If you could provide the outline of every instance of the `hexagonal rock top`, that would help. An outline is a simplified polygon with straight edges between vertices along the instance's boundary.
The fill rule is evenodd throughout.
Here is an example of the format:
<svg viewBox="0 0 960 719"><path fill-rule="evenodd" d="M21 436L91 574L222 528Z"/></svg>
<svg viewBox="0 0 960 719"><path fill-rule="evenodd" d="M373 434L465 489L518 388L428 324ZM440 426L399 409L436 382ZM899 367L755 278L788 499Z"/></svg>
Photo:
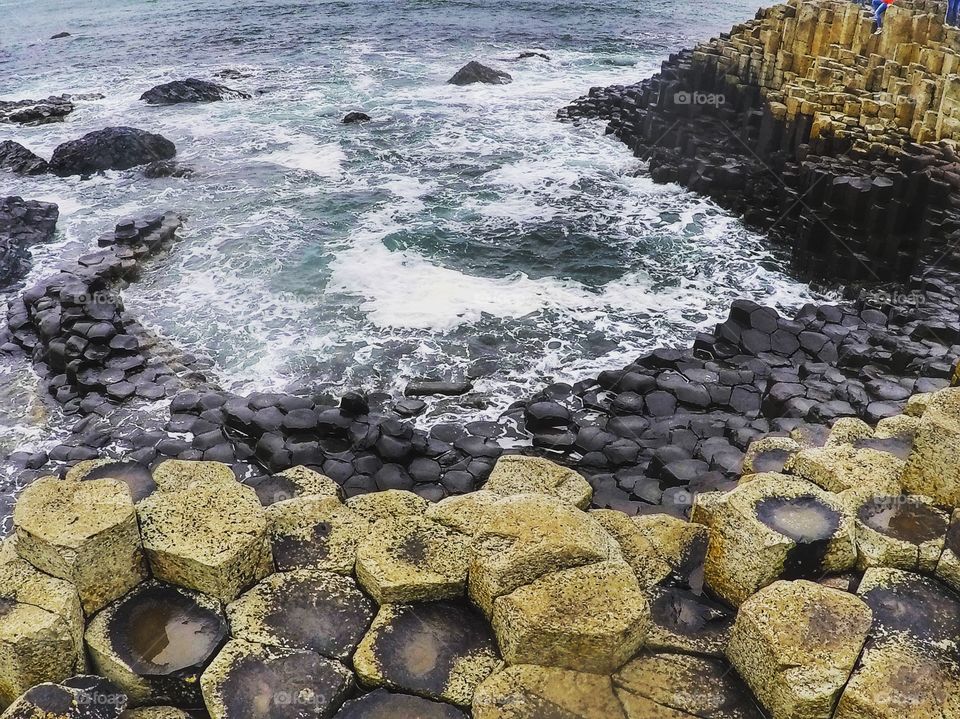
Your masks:
<svg viewBox="0 0 960 719"><path fill-rule="evenodd" d="M905 495L891 496L872 496L851 504L855 512L858 555L857 567L862 570L871 567L889 567L933 573L943 552L945 538L949 524L949 515L932 505L930 498Z"/></svg>
<svg viewBox="0 0 960 719"><path fill-rule="evenodd" d="M487 508L485 523L474 538L469 577L469 596L488 616L492 613L494 599L532 582L546 573L610 559L621 559L620 547L604 528L588 514L563 501L543 495L525 494L505 498Z"/></svg>
<svg viewBox="0 0 960 719"><path fill-rule="evenodd" d="M921 417L919 427L914 440L914 448L908 460L903 479L903 487L908 492L931 497L937 504L954 507L960 506L960 386L939 390L931 396Z"/></svg>
<svg viewBox="0 0 960 719"><path fill-rule="evenodd" d="M160 490L169 492L183 490L195 485L201 486L217 483L231 485L236 483L236 477L232 469L227 465L219 462L209 461L175 460L171 459L162 462L153 469L153 478L155 483Z"/></svg>
<svg viewBox="0 0 960 719"><path fill-rule="evenodd" d="M126 717L127 698L106 680L98 677L80 675L62 680L59 684L51 682L39 684L20 696L2 715L3 719L117 719L121 714Z"/></svg>
<svg viewBox="0 0 960 719"><path fill-rule="evenodd" d="M467 578L469 540L465 536L419 516L381 519L374 524L357 548L356 567L357 580L379 604L424 601L455 597L463 594Z"/></svg>
<svg viewBox="0 0 960 719"><path fill-rule="evenodd" d="M378 689L357 699L346 702L340 712L336 714L335 719L467 719L467 715L451 705L426 699L421 697L389 692L383 689Z"/></svg>
<svg viewBox="0 0 960 719"><path fill-rule="evenodd" d="M112 681L136 703L170 703L189 708L203 708L198 685L200 674L227 638L227 626L220 603L215 599L182 588L151 581L141 585L97 614L87 626L86 640L94 666L99 673Z"/></svg>
<svg viewBox="0 0 960 719"><path fill-rule="evenodd" d="M109 478L122 481L127 484L134 502L138 502L153 493L156 489L156 484L149 468L138 462L107 459L84 460L73 466L67 471L65 479L69 481L80 481Z"/></svg>
<svg viewBox="0 0 960 719"><path fill-rule="evenodd" d="M373 620L377 607L358 587L354 579L329 572L312 570L299 570L270 575L228 606L227 611L233 636L238 639L292 649L308 649L328 657L340 660L349 659Z"/></svg>
<svg viewBox="0 0 960 719"><path fill-rule="evenodd" d="M244 589L272 571L273 566L264 511L253 489L233 481L192 482L186 485L173 482L182 489L165 490L163 482L158 478L160 490L138 504L143 544L154 576L158 579L196 590L225 601L231 601Z"/></svg>
<svg viewBox="0 0 960 719"><path fill-rule="evenodd" d="M528 493L546 494L584 509L589 506L592 496L592 489L585 479L576 471L559 465L543 458L518 455L506 455L499 458L484 486L484 490L505 496Z"/></svg>
<svg viewBox="0 0 960 719"><path fill-rule="evenodd" d="M852 568L856 559L854 520L848 510L832 495L808 482L783 475L763 474L716 499L704 517L709 526L709 542L705 567L706 582L717 595L735 606L742 603L758 590L779 578L814 578L830 572L839 572Z"/></svg>
<svg viewBox="0 0 960 719"><path fill-rule="evenodd" d="M599 673L612 672L635 654L643 643L649 629L649 607L635 576L627 564L619 561L598 563L554 572L495 600L492 623L507 664L534 664L567 668Z"/></svg>
<svg viewBox="0 0 960 719"><path fill-rule="evenodd" d="M83 641L84 617L76 588L68 582L42 573L15 554L15 540L11 538L0 544L0 705L7 705L32 686L45 682L58 680L84 670L86 662Z"/></svg>
<svg viewBox="0 0 960 719"><path fill-rule="evenodd" d="M354 666L362 682L368 685L384 685L390 688L462 705L469 705L477 686L492 673L500 661L494 637L485 618L467 603L460 600L406 605L391 604L382 606L369 632L360 645L354 657Z"/></svg>
<svg viewBox="0 0 960 719"><path fill-rule="evenodd" d="M901 480L905 467L905 462L891 453L869 448L858 449L851 445L836 445L827 447L804 449L792 457L785 465L785 471L809 481L828 491L835 492L862 489L873 492L889 494L901 492Z"/></svg>
<svg viewBox="0 0 960 719"><path fill-rule="evenodd" d="M534 665L516 665L492 675L476 690L472 706L474 719L541 719L557 717L583 719L628 719L620 702L616 696L609 676ZM642 715L630 719L645 719Z"/></svg>
<svg viewBox="0 0 960 719"><path fill-rule="evenodd" d="M345 504L358 515L370 522L374 522L384 519L423 516L429 506L427 501L414 493L403 490L388 490L380 492L372 492L367 494L350 497Z"/></svg>
<svg viewBox="0 0 960 719"><path fill-rule="evenodd" d="M865 571L857 592L873 613L871 636L837 706L835 719L860 719L864 717L883 719L957 719L960 715L960 672L956 660L960 650L960 598L937 580L897 569L873 568Z"/></svg>
<svg viewBox="0 0 960 719"><path fill-rule="evenodd" d="M282 649L233 639L225 646L203 674L200 682L205 703L212 719L248 719L252 716L280 719L293 716L330 717L347 697L353 685L352 673L340 663L310 651Z"/></svg>
<svg viewBox="0 0 960 719"><path fill-rule="evenodd" d="M36 480L23 491L14 509L14 525L17 539L16 548L19 555L42 571L71 582L76 586L85 611L91 614L128 591L147 575L133 502L127 485L121 481L106 479L76 482L47 477Z"/></svg>
<svg viewBox="0 0 960 719"><path fill-rule="evenodd" d="M286 571L296 569L321 569L347 574L353 573L356 557L356 551L360 541L368 535L371 525L369 521L340 502L336 497L310 495L278 502L267 507L266 511L274 560L278 571Z"/></svg>
<svg viewBox="0 0 960 719"><path fill-rule="evenodd" d="M762 590L745 602L738 613L727 651L730 661L764 706L776 717L803 719L829 719L839 695L851 674L871 626L872 614L870 608L856 596L800 579L794 582L779 581Z"/></svg>
<svg viewBox="0 0 960 719"><path fill-rule="evenodd" d="M253 486L261 503L265 506L299 497L313 495L339 498L340 494L339 486L330 478L303 466L298 466L278 473L260 477L250 481L248 485Z"/></svg>
<svg viewBox="0 0 960 719"><path fill-rule="evenodd" d="M944 549L936 568L936 576L947 584L956 592L960 592L960 510L954 510L944 541Z"/></svg>
<svg viewBox="0 0 960 719"><path fill-rule="evenodd" d="M689 717L707 717L711 719L763 719L763 715L749 690L723 659L684 654L643 652L620 669L612 678L615 690L630 719L649 717L653 719L685 719Z"/></svg>

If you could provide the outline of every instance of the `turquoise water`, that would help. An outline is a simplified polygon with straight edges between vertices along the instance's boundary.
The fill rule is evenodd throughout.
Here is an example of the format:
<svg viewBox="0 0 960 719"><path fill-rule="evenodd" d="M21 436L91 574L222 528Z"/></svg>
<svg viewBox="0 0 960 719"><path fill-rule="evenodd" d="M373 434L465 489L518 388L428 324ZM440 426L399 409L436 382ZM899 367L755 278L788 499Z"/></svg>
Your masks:
<svg viewBox="0 0 960 719"><path fill-rule="evenodd" d="M162 133L177 144L179 159L196 170L192 179L144 179L135 169L92 178L22 178L0 173L0 192L59 202L62 218L56 243L34 250L33 279L43 276L61 254L78 252L115 221L145 210L176 209L188 218L179 245L124 294L127 305L149 326L187 350L211 358L221 384L233 390L309 388L338 394L348 386L399 391L412 376L475 377L477 393L470 401L444 400L431 406L431 417L491 415L548 381L576 379L627 362L651 346L688 342L695 329L716 321L734 297L746 296L790 307L808 299L808 289L784 275L762 239L710 203L677 187L654 185L638 162L598 124L568 125L554 120L556 110L594 85L634 82L656 71L666 54L751 16L756 6L742 2L708 6L650 1L556 2L174 2L1 2L0 97L17 98L64 92L103 92L105 99L81 102L65 123L35 128L0 127L0 139L14 139L45 156L60 142L108 125L126 124ZM246 75L226 83L255 95L250 101L148 108L137 97L156 83L189 76L209 78L226 67ZM44 436L57 418L42 426L20 406L30 390L30 373L10 368L0 420L12 442ZM455 87L444 82L471 58L505 70L515 77L510 85ZM365 110L374 120L358 127L339 124L344 112ZM528 49L541 49L552 59L510 60ZM52 42L46 38L65 29L73 36Z"/></svg>

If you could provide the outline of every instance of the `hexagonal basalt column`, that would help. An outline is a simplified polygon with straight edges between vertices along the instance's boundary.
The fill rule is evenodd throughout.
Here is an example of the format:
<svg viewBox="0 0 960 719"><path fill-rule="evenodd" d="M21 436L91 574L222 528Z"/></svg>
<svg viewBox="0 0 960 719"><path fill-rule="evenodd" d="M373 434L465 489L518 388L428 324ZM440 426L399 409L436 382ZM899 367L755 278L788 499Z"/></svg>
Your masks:
<svg viewBox="0 0 960 719"><path fill-rule="evenodd" d="M121 716L121 719L191 719L190 715L185 711L174 707L164 706L155 706L151 707L139 707L126 710Z"/></svg>
<svg viewBox="0 0 960 719"><path fill-rule="evenodd" d="M186 489L195 485L208 485L212 483L220 483L230 485L236 483L236 477L230 466L219 462L209 461L176 460L171 459L162 462L153 469L153 479L160 490L170 492Z"/></svg>
<svg viewBox="0 0 960 719"><path fill-rule="evenodd" d="M59 681L85 669L85 654L83 644L84 617L76 588L68 582L42 573L16 555L12 538L0 544L0 706L5 706L31 687L39 683Z"/></svg>
<svg viewBox="0 0 960 719"><path fill-rule="evenodd" d="M629 719L686 719L690 717L708 717L712 719L764 719L751 693L723 659L684 654L657 652L642 652L639 656L626 664L613 677L615 691L623 705Z"/></svg>
<svg viewBox="0 0 960 719"><path fill-rule="evenodd" d="M243 640L293 649L308 649L328 657L340 660L349 659L373 620L377 607L358 587L354 579L326 571L299 570L270 575L227 607L233 637Z"/></svg>
<svg viewBox="0 0 960 719"><path fill-rule="evenodd" d="M701 594L677 587L653 587L648 591L651 624L646 644L647 648L663 651L686 652L700 655L723 656L734 621L734 613L722 605Z"/></svg>
<svg viewBox="0 0 960 719"><path fill-rule="evenodd" d="M121 716L127 717L124 711L128 703L127 697L109 682L99 677L87 676L75 676L58 683L44 683L36 685L17 699L2 715L3 719L117 719Z"/></svg>
<svg viewBox="0 0 960 719"><path fill-rule="evenodd" d="M154 575L157 579L193 589L228 602L244 589L272 571L273 567L265 513L252 488L233 482L190 483L177 490L163 491L164 484L158 479L161 489L138 505L144 547Z"/></svg>
<svg viewBox="0 0 960 719"><path fill-rule="evenodd" d="M139 462L107 459L97 459L79 462L68 470L65 479L69 481L79 481L99 479L113 479L122 481L128 486L134 503L138 502L153 493L157 489L152 473L149 468Z"/></svg>
<svg viewBox="0 0 960 719"><path fill-rule="evenodd" d="M509 664L534 664L567 668L600 673L612 672L635 654L643 643L649 629L649 607L632 570L623 561L598 563L554 572L495 600L492 621L505 661Z"/></svg>
<svg viewBox="0 0 960 719"><path fill-rule="evenodd" d="M573 470L542 458L517 455L506 455L499 458L484 486L484 490L505 496L530 493L546 494L584 509L588 506L592 497L592 488L580 474Z"/></svg>
<svg viewBox="0 0 960 719"><path fill-rule="evenodd" d="M628 719L614 691L610 677L601 675L533 665L516 665L492 675L475 691L472 707L474 719L543 719L547 717L557 717L583 719Z"/></svg>
<svg viewBox="0 0 960 719"><path fill-rule="evenodd" d="M353 685L353 677L349 670L338 662L321 656L312 651L282 649L233 639L226 645L203 674L200 682L206 706L212 719L248 719L252 716L268 719L283 719L287 717L307 717L311 719L325 719L333 715L348 695Z"/></svg>
<svg viewBox="0 0 960 719"><path fill-rule="evenodd" d="M930 399L920 421L920 425L914 440L914 448L908 460L903 479L904 491L931 497L937 504L954 507L960 506L960 388L948 388L936 392Z"/></svg>
<svg viewBox="0 0 960 719"><path fill-rule="evenodd" d="M402 490L388 490L380 492L373 492L352 497L347 500L346 505L358 515L370 522L374 522L384 519L422 516L430 505L427 501L414 493Z"/></svg>
<svg viewBox="0 0 960 719"><path fill-rule="evenodd" d="M762 590L745 602L738 613L727 651L730 661L761 702L776 719L828 719L861 651L871 625L871 609L863 602L853 595L800 579L795 582L780 581Z"/></svg>
<svg viewBox="0 0 960 719"><path fill-rule="evenodd" d="M398 719L402 718L431 719L466 719L466 714L452 705L427 699L422 697L390 692L379 688L354 700L346 702L340 712L337 713L335 719Z"/></svg>
<svg viewBox="0 0 960 719"><path fill-rule="evenodd" d="M631 566L642 588L646 589L666 579L672 573L672 568L654 547L646 535L632 518L619 511L599 509L588 512L617 541L625 561Z"/></svg>
<svg viewBox="0 0 960 719"><path fill-rule="evenodd" d="M788 437L764 437L751 442L747 448L742 465L742 473L745 475L768 472L782 472L785 465L790 458L802 449L801 445L796 441Z"/></svg>
<svg viewBox="0 0 960 719"><path fill-rule="evenodd" d="M862 570L871 567L889 567L933 573L943 551L945 537L949 524L949 516L934 506L928 498L906 495L892 496L873 496L855 504L854 509L856 520L858 556L857 567Z"/></svg>
<svg viewBox="0 0 960 719"><path fill-rule="evenodd" d="M127 484L111 479L71 482L49 477L37 480L23 491L14 509L14 524L17 538L16 549L21 556L43 572L69 581L76 586L85 612L92 613L128 591L147 575L133 503Z"/></svg>
<svg viewBox="0 0 960 719"><path fill-rule="evenodd" d="M834 719L958 719L960 715L960 672L955 659L960 651L960 597L934 579L896 569L870 568L865 573L856 592L873 612L873 626L859 662L837 705Z"/></svg>
<svg viewBox="0 0 960 719"><path fill-rule="evenodd" d="M733 605L739 605L758 590L780 578L815 578L831 572L839 572L852 568L856 560L854 520L847 510L830 494L807 482L780 475L767 474L741 485L720 498L709 514L710 535L705 568L706 582L713 591Z"/></svg>
<svg viewBox="0 0 960 719"><path fill-rule="evenodd" d="M492 613L494 600L553 571L622 557L619 545L590 515L563 501L542 495L514 495L490 506L486 512L487 522L474 538L469 577L469 593L471 598L488 616Z"/></svg>
<svg viewBox="0 0 960 719"><path fill-rule="evenodd" d="M809 481L830 492L842 492L848 490L861 490L885 494L898 494L901 490L901 482L905 467L905 462L891 453L870 448L857 448L851 445L838 445L829 447L805 449L795 455L787 462L785 471Z"/></svg>
<svg viewBox="0 0 960 719"><path fill-rule="evenodd" d="M500 660L493 634L485 618L464 601L446 601L404 605L384 605L354 656L354 666L362 682L369 685L384 685L393 689L462 705L469 705L477 686L493 672Z"/></svg>
<svg viewBox="0 0 960 719"><path fill-rule="evenodd" d="M310 496L321 496L339 498L340 494L340 487L330 478L303 466L299 466L271 475L263 476L249 482L254 488L262 504L266 506L299 497Z"/></svg>
<svg viewBox="0 0 960 719"><path fill-rule="evenodd" d="M357 548L356 575L360 583L379 604L435 600L460 596L464 593L467 577L469 541L465 536L424 518L412 517L378 520Z"/></svg>
<svg viewBox="0 0 960 719"><path fill-rule="evenodd" d="M268 506L266 510L274 559L278 572L296 569L321 569L349 575L354 570L357 546L369 533L371 526L370 522L340 502L336 497L311 495L278 502Z"/></svg>
<svg viewBox="0 0 960 719"><path fill-rule="evenodd" d="M95 668L125 691L134 703L171 703L188 708L203 707L198 685L199 676L227 638L227 624L219 601L182 588L148 581L97 614L87 628L86 639Z"/></svg>
<svg viewBox="0 0 960 719"><path fill-rule="evenodd" d="M944 548L935 571L937 577L947 584L956 592L960 592L960 508L952 513L951 521L945 536Z"/></svg>

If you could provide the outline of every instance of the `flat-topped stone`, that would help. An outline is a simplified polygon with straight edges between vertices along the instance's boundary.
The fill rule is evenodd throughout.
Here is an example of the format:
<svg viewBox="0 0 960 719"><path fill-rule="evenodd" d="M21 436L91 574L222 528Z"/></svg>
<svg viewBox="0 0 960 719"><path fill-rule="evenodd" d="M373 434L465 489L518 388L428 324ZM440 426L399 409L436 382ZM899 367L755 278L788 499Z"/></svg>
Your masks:
<svg viewBox="0 0 960 719"><path fill-rule="evenodd" d="M229 605L227 611L233 637L247 641L293 649L308 649L325 656L343 661L348 660L363 637L374 617L376 606L359 588L353 578L326 571L296 570L271 574Z"/></svg>
<svg viewBox="0 0 960 719"><path fill-rule="evenodd" d="M92 613L128 591L147 575L133 502L127 485L119 480L105 479L69 483L49 476L35 481L22 492L14 510L14 526L17 538L16 549L19 555L42 571L70 582L77 587L85 612Z"/></svg>
<svg viewBox="0 0 960 719"><path fill-rule="evenodd" d="M907 462L903 478L903 488L907 492L931 497L938 504L953 507L960 506L960 387L941 390L929 398L920 420L920 424L914 439L914 448Z"/></svg>
<svg viewBox="0 0 960 719"><path fill-rule="evenodd" d="M626 563L619 560L591 564L550 573L495 600L491 621L507 664L534 664L601 673L612 672L634 655L644 642L649 629L649 607L634 573Z"/></svg>
<svg viewBox="0 0 960 719"><path fill-rule="evenodd" d="M265 513L253 490L235 481L192 482L180 489L165 490L158 480L161 490L139 503L138 510L144 547L154 578L193 589L225 601L231 601L244 589L274 570L273 566Z"/></svg>
<svg viewBox="0 0 960 719"><path fill-rule="evenodd" d="M745 453L741 467L743 475L766 472L782 472L785 464L791 457L802 449L801 444L789 437L763 437L750 443Z"/></svg>
<svg viewBox="0 0 960 719"><path fill-rule="evenodd" d="M615 693L609 676L534 665L516 665L491 675L475 692L472 707L474 719L542 719L552 716L581 719L629 719Z"/></svg>
<svg viewBox="0 0 960 719"><path fill-rule="evenodd" d="M335 719L397 719L402 716L419 719L466 719L467 715L461 710L451 705L416 696L392 692L382 689L378 689L356 699L345 702L340 711L336 714Z"/></svg>
<svg viewBox="0 0 960 719"><path fill-rule="evenodd" d="M86 631L86 641L96 671L112 681L128 695L133 703L167 703L194 709L203 707L198 682L202 672L227 638L227 625L220 601L176 586L151 581L140 585L126 596L105 608L92 619Z"/></svg>
<svg viewBox="0 0 960 719"><path fill-rule="evenodd" d="M357 546L368 534L372 525L369 521L346 506L333 496L308 495L274 503L268 506L266 510L273 556L278 571L287 571L295 569L322 569L350 575L354 570Z"/></svg>
<svg viewBox="0 0 960 719"><path fill-rule="evenodd" d="M412 604L384 604L353 658L354 667L361 681L368 686L382 686L460 705L469 706L478 685L498 667L500 660L494 636L485 618L465 601L444 601Z"/></svg>
<svg viewBox="0 0 960 719"><path fill-rule="evenodd" d="M689 522L667 514L657 513L632 517L631 521L661 557L670 567L672 581L690 587L699 593L703 583L703 570L709 535L706 526L695 522Z"/></svg>
<svg viewBox="0 0 960 719"><path fill-rule="evenodd" d="M115 687L101 678L82 675L64 679L59 683L47 682L36 685L14 701L0 716L4 719L117 719L122 715L128 704L127 697Z"/></svg>
<svg viewBox="0 0 960 719"><path fill-rule="evenodd" d="M871 567L888 567L933 573L943 552L945 538L950 520L949 515L934 506L929 498L907 495L891 496L871 496L853 506L856 519L858 556L857 567L862 570Z"/></svg>
<svg viewBox="0 0 960 719"><path fill-rule="evenodd" d="M204 485L210 483L236 483L236 476L230 466L219 462L169 459L157 465L153 470L153 479L159 489L163 491L176 491L189 488L195 485Z"/></svg>
<svg viewBox="0 0 960 719"><path fill-rule="evenodd" d="M381 519L422 516L430 505L426 500L412 492L391 489L380 492L376 492L350 497L345 504L358 515L371 522L375 522Z"/></svg>
<svg viewBox="0 0 960 719"><path fill-rule="evenodd" d="M133 461L107 459L83 460L71 467L64 476L67 481L79 481L109 478L122 481L127 484L134 502L138 502L156 491L157 487L150 469L141 463Z"/></svg>
<svg viewBox="0 0 960 719"><path fill-rule="evenodd" d="M592 495L592 489L585 479L576 471L539 457L531 457L519 455L504 455L499 458L483 488L488 491L505 496L517 494L537 493L550 495L585 509L589 505Z"/></svg>
<svg viewBox="0 0 960 719"><path fill-rule="evenodd" d="M899 493L901 489L901 480L905 467L904 461L890 453L867 447L857 449L851 444L837 444L829 447L804 449L792 457L786 465L785 472L807 480L830 492L864 489L884 494Z"/></svg>
<svg viewBox="0 0 960 719"><path fill-rule="evenodd" d="M487 522L486 513L487 509L502 499L501 495L484 490L478 490L466 494L447 497L436 503L430 505L426 511L425 516L429 519L468 536L474 536L483 529Z"/></svg>
<svg viewBox="0 0 960 719"><path fill-rule="evenodd" d="M301 465L275 474L262 476L248 482L254 488L261 503L265 506L302 496L313 496L340 497L340 489L334 480L326 476Z"/></svg>

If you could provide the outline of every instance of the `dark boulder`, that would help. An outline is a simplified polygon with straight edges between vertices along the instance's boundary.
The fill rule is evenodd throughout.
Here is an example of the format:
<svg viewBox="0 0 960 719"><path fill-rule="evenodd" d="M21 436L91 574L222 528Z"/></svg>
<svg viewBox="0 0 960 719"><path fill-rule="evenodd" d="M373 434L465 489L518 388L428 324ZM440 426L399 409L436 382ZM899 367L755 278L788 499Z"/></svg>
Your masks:
<svg viewBox="0 0 960 719"><path fill-rule="evenodd" d="M143 93L140 98L149 104L164 105L193 102L208 102L235 99L250 99L250 94L216 83L192 78L188 78L158 85Z"/></svg>
<svg viewBox="0 0 960 719"><path fill-rule="evenodd" d="M167 177L186 178L191 177L193 173L192 168L172 160L160 160L150 163L143 168L143 176L151 179Z"/></svg>
<svg viewBox="0 0 960 719"><path fill-rule="evenodd" d="M8 169L18 174L29 175L36 175L45 173L49 169L46 161L19 143L10 140L0 141L0 168Z"/></svg>
<svg viewBox="0 0 960 719"><path fill-rule="evenodd" d="M542 52L536 51L525 51L520 53L517 59L519 60L537 57L548 61L551 59L548 55Z"/></svg>
<svg viewBox="0 0 960 719"><path fill-rule="evenodd" d="M29 269L29 247L35 244L49 241L53 235L58 217L58 208L56 204L27 200L14 196L0 199L0 287L5 287L21 279Z"/></svg>
<svg viewBox="0 0 960 719"><path fill-rule="evenodd" d="M111 169L121 170L161 160L168 160L175 156L176 149L173 143L160 135L129 127L109 127L102 130L91 132L78 139L61 144L55 149L49 164L50 170L61 176L78 174L83 175Z"/></svg>
<svg viewBox="0 0 960 719"><path fill-rule="evenodd" d="M71 33L64 31L52 35L50 39L59 39L71 36Z"/></svg>
<svg viewBox="0 0 960 719"><path fill-rule="evenodd" d="M471 61L461 68L448 82L448 84L461 85L466 85L474 83L499 84L506 84L512 82L512 76L505 72L488 67L476 61Z"/></svg>
<svg viewBox="0 0 960 719"><path fill-rule="evenodd" d="M342 120L342 124L352 124L371 120L370 116L365 113L357 111L351 111L344 116Z"/></svg>
<svg viewBox="0 0 960 719"><path fill-rule="evenodd" d="M473 386L469 381L445 381L425 379L416 379L408 383L404 390L404 395L408 397L431 395L441 395L454 396L464 394L472 390Z"/></svg>
<svg viewBox="0 0 960 719"><path fill-rule="evenodd" d="M0 122L12 123L26 125L36 125L60 121L75 109L69 95L59 95L40 100L34 100L30 99L13 101L0 101Z"/></svg>

